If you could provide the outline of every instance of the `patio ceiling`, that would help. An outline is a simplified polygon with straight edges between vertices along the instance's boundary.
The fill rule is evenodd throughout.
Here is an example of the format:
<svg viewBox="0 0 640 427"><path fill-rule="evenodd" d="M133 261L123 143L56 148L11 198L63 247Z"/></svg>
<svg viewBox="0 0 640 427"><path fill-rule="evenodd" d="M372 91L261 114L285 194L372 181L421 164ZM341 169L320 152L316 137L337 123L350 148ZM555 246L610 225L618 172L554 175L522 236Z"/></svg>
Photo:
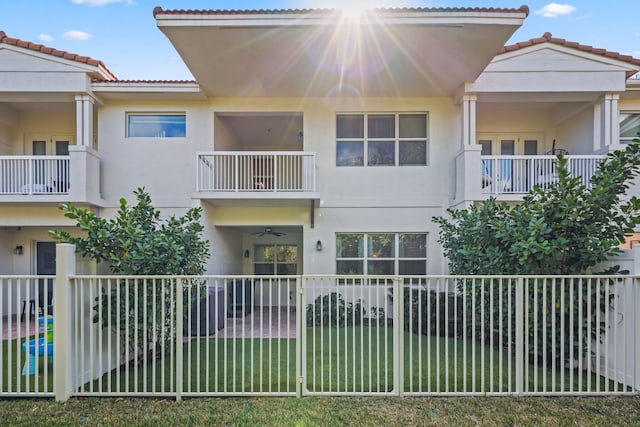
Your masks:
<svg viewBox="0 0 640 427"><path fill-rule="evenodd" d="M349 97L453 96L464 82L473 82L527 16L526 9L495 10L491 9L379 9L354 18L337 11L326 10L225 12L203 11L154 11L158 26L169 39L183 59L197 81L210 97L262 96L269 97L317 97L336 96Z"/></svg>

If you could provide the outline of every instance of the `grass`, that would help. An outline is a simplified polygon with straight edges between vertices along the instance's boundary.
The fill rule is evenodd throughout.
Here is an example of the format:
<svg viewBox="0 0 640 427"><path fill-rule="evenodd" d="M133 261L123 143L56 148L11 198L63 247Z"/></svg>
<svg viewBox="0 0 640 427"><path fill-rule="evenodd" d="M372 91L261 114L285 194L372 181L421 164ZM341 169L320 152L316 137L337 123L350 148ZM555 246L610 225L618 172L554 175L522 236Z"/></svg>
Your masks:
<svg viewBox="0 0 640 427"><path fill-rule="evenodd" d="M386 427L422 425L455 426L521 426L525 425L564 426L627 426L640 425L640 396L627 397L528 397L524 398L506 397L450 397L446 398L420 397L393 398L388 397L310 397L301 399L283 398L209 398L187 399L179 403L169 399L127 398L74 398L65 403L58 403L50 399L18 399L0 400L0 426L32 426L36 425L57 426L186 426L209 425L260 426L366 426L382 425Z"/></svg>
<svg viewBox="0 0 640 427"><path fill-rule="evenodd" d="M216 339L199 338L184 344L184 364L182 388L184 392L243 393L271 392L291 394L296 393L296 342L291 339ZM307 369L306 388L312 392L360 393L365 392L390 392L393 388L393 331L386 328L348 327L344 328L308 328L307 333L306 365ZM404 334L404 391L443 393L470 391L475 392L490 392L513 391L515 387L515 362L502 350L450 338ZM114 392L176 392L175 353L160 360L130 369L117 369L82 387L83 392L109 391ZM52 391L52 368L43 358L39 358L39 375L23 377L15 366L23 366L24 357L19 340L2 341L2 391L17 390ZM526 365L526 391L550 390L550 384L561 384L564 390L579 391L591 391L597 386L613 391L616 384L583 372ZM8 369L10 359L13 370Z"/></svg>

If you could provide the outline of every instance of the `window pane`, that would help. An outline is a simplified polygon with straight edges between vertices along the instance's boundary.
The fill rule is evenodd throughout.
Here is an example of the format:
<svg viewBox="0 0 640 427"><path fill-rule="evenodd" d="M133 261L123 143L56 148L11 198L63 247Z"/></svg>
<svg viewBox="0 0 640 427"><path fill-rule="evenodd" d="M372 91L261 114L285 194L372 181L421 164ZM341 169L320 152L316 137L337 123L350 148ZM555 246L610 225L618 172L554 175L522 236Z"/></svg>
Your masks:
<svg viewBox="0 0 640 427"><path fill-rule="evenodd" d="M254 263L255 274L258 275L273 275L274 273L274 264L262 264L256 263L255 265Z"/></svg>
<svg viewBox="0 0 640 427"><path fill-rule="evenodd" d="M364 138L364 115L338 115L337 117L336 130L338 139L343 138Z"/></svg>
<svg viewBox="0 0 640 427"><path fill-rule="evenodd" d="M620 138L625 139L625 142L632 140L634 138L638 137L638 132L640 132L640 114L636 113L619 113L620 127Z"/></svg>
<svg viewBox="0 0 640 427"><path fill-rule="evenodd" d="M280 246L277 246L277 262L293 263L297 263L297 246L293 245L284 245Z"/></svg>
<svg viewBox="0 0 640 427"><path fill-rule="evenodd" d="M426 165L426 141L399 141L399 165Z"/></svg>
<svg viewBox="0 0 640 427"><path fill-rule="evenodd" d="M391 114L385 115L368 115L368 127L367 134L368 138L395 138L395 115Z"/></svg>
<svg viewBox="0 0 640 427"><path fill-rule="evenodd" d="M389 258L394 257L394 234L368 234L368 257L373 258Z"/></svg>
<svg viewBox="0 0 640 427"><path fill-rule="evenodd" d="M295 264L278 264L277 267L277 274L280 275L296 275L297 273L297 265Z"/></svg>
<svg viewBox="0 0 640 427"><path fill-rule="evenodd" d="M275 250L274 246L266 245L256 245L254 250L255 252L254 258L255 262L273 262L275 259Z"/></svg>
<svg viewBox="0 0 640 427"><path fill-rule="evenodd" d="M515 141L513 140L501 140L500 143L500 154L503 155L514 155L515 153Z"/></svg>
<svg viewBox="0 0 640 427"><path fill-rule="evenodd" d="M538 141L536 140L525 140L524 143L524 155L537 155L538 153Z"/></svg>
<svg viewBox="0 0 640 427"><path fill-rule="evenodd" d="M426 258L426 234L400 234L399 256L402 258Z"/></svg>
<svg viewBox="0 0 640 427"><path fill-rule="evenodd" d="M399 116L399 138L422 138L426 139L426 114L404 114Z"/></svg>
<svg viewBox="0 0 640 427"><path fill-rule="evenodd" d="M399 260L399 275L426 275L426 261L422 260L408 261Z"/></svg>
<svg viewBox="0 0 640 427"><path fill-rule="evenodd" d="M479 143L481 146L481 155L491 155L492 153L492 141L490 140L480 140Z"/></svg>
<svg viewBox="0 0 640 427"><path fill-rule="evenodd" d="M395 262L391 261L369 260L367 264L367 273L375 275L390 275L394 274L394 263Z"/></svg>
<svg viewBox="0 0 640 427"><path fill-rule="evenodd" d="M128 137L184 137L186 134L186 116L182 114L128 114Z"/></svg>
<svg viewBox="0 0 640 427"><path fill-rule="evenodd" d="M356 234L351 233L347 234L337 234L336 237L337 244L336 253L338 258L362 258L364 255L363 247L364 235L362 234Z"/></svg>
<svg viewBox="0 0 640 427"><path fill-rule="evenodd" d="M337 261L337 274L363 274L363 261Z"/></svg>
<svg viewBox="0 0 640 427"><path fill-rule="evenodd" d="M364 166L364 146L362 141L337 141L336 152L336 166Z"/></svg>
<svg viewBox="0 0 640 427"><path fill-rule="evenodd" d="M394 141L370 141L368 144L368 165L395 165L395 146Z"/></svg>

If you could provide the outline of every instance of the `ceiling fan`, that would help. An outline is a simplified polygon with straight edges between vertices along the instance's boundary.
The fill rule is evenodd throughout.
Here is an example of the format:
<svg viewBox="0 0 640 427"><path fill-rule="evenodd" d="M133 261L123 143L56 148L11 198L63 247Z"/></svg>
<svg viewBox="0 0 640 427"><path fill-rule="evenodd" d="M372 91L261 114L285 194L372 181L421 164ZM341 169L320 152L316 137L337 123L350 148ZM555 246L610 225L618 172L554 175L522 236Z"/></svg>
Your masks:
<svg viewBox="0 0 640 427"><path fill-rule="evenodd" d="M262 237L266 235L272 235L278 237L285 235L287 234L283 232L276 231L269 227L267 227L261 232L256 232L251 234L256 235L260 237Z"/></svg>

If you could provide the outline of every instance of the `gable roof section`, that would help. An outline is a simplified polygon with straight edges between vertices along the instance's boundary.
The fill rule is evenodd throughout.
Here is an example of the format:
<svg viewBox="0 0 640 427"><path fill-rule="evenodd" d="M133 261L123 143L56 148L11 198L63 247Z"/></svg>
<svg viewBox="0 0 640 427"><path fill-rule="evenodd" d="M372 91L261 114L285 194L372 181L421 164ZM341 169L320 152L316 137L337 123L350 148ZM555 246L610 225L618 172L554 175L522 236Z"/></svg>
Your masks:
<svg viewBox="0 0 640 427"><path fill-rule="evenodd" d="M108 81L117 80L116 76L111 73L102 61L97 60L87 56L83 56L45 46L41 44L34 43L7 36L4 31L0 31L0 42L8 45L26 49L66 60L73 61L95 67L99 70L93 77L97 80Z"/></svg>
<svg viewBox="0 0 640 427"><path fill-rule="evenodd" d="M317 97L334 96L343 97L451 96L466 82L475 80L516 29L521 26L530 11L525 5L518 8L383 8L365 10L359 17L351 17L336 9L168 10L156 7L153 12L158 27L168 38L202 88L208 96L223 97Z"/></svg>
<svg viewBox="0 0 640 427"><path fill-rule="evenodd" d="M612 51L600 48L595 48L591 46L565 40L561 38L554 38L551 33L546 32L540 37L530 39L526 41L504 46L498 53L499 55L523 49L528 47L545 43L549 43L574 49L584 52L602 56L608 58L626 62L633 65L640 66L640 60L629 55L625 55ZM627 71L627 78L638 72L636 71Z"/></svg>

